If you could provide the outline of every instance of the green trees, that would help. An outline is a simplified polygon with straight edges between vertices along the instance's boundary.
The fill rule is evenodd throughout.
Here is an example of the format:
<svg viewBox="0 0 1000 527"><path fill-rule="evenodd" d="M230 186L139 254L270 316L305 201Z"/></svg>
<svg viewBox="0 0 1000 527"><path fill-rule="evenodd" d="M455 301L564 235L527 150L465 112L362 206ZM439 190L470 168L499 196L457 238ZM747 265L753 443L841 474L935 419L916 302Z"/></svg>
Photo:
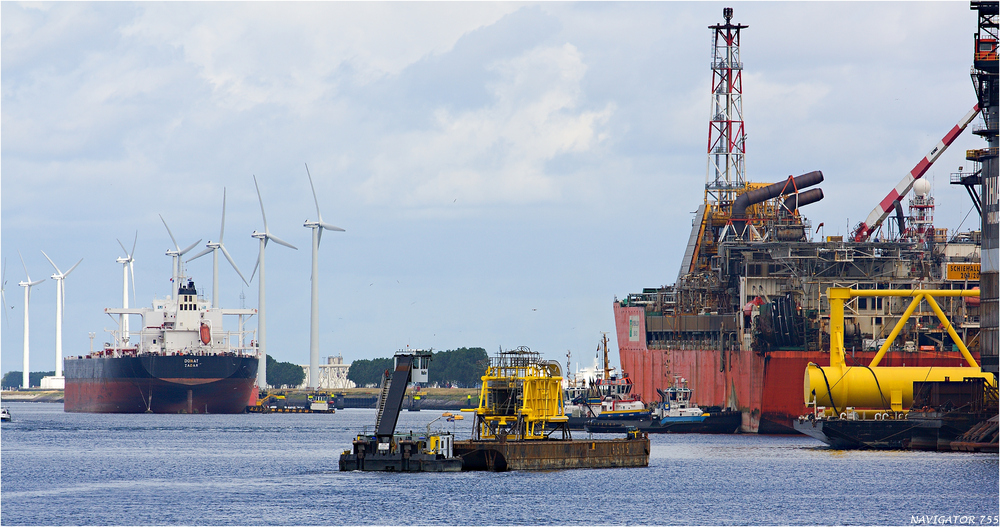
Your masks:
<svg viewBox="0 0 1000 527"><path fill-rule="evenodd" d="M485 349L477 347L469 348L463 348L438 352L433 352L429 372L429 383L441 386L474 387L480 383L480 378L484 374L488 358ZM348 379L354 382L359 387L369 385L380 386L384 371L393 367L393 358L389 358L363 359L353 361L348 372Z"/></svg>
<svg viewBox="0 0 1000 527"><path fill-rule="evenodd" d="M429 383L441 386L449 385L464 388L476 387L481 381L481 377L485 374L488 357L485 349L477 347L471 348L462 348L434 353L432 359L429 371Z"/></svg>
<svg viewBox="0 0 1000 527"><path fill-rule="evenodd" d="M302 384L305 379L305 372L301 366L287 362L278 362L269 355L267 355L267 367L266 377L267 384L276 388L284 386L291 387L296 387Z"/></svg>
<svg viewBox="0 0 1000 527"><path fill-rule="evenodd" d="M353 361L350 366L347 377L359 387L364 387L368 385L381 386L383 371L393 369L393 358L376 358L378 359L367 360L363 359Z"/></svg>
<svg viewBox="0 0 1000 527"><path fill-rule="evenodd" d="M22 383L22 371L11 371L4 375L0 381L0 385L4 389L19 388ZM29 378L30 386L35 387L39 386L42 378L46 376L54 376L56 372L52 371L46 372L29 372Z"/></svg>

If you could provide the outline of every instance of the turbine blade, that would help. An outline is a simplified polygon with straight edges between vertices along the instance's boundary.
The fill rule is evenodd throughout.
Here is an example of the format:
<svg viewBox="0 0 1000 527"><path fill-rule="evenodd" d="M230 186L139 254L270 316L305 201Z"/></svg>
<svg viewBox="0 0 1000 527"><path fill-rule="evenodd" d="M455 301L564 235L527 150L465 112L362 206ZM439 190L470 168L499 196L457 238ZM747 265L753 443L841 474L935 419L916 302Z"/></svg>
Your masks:
<svg viewBox="0 0 1000 527"><path fill-rule="evenodd" d="M23 257L19 251L20 250L17 251L22 262L23 267L28 281L31 282L31 279L29 274L28 273L26 266L24 262Z"/></svg>
<svg viewBox="0 0 1000 527"><path fill-rule="evenodd" d="M324 229L321 227L316 230L317 242L317 249L321 245L321 241L322 235Z"/></svg>
<svg viewBox="0 0 1000 527"><path fill-rule="evenodd" d="M169 227L163 218L162 215L159 215L163 223L167 230L169 235L175 246L175 250L180 250L179 246L176 241Z"/></svg>
<svg viewBox="0 0 1000 527"><path fill-rule="evenodd" d="M116 238L117 243L118 242L120 246L126 254L126 257L130 256L130 254L125 248L125 247L120 240Z"/></svg>
<svg viewBox="0 0 1000 527"><path fill-rule="evenodd" d="M195 242L183 250L179 251L178 257L183 255L192 249L202 241L200 238L199 240Z"/></svg>
<svg viewBox="0 0 1000 527"><path fill-rule="evenodd" d="M212 247L208 247L194 256L187 260L186 261L186 262L190 262L202 256L211 252L212 252L213 248Z"/></svg>
<svg viewBox="0 0 1000 527"><path fill-rule="evenodd" d="M131 261L135 251L137 240L137 230L136 232L133 244L132 251L128 253L129 260Z"/></svg>
<svg viewBox="0 0 1000 527"><path fill-rule="evenodd" d="M226 258L247 286L249 284L248 282L242 274L237 265L233 259L224 246L220 244L220 248Z"/></svg>
<svg viewBox="0 0 1000 527"><path fill-rule="evenodd" d="M254 174L253 177L261 209L264 226L264 233L268 232L265 211L264 213L264 208L261 195L257 181Z"/></svg>
<svg viewBox="0 0 1000 527"><path fill-rule="evenodd" d="M297 250L298 249L294 246L268 233L267 234L267 238L272 240L280 244L295 250Z"/></svg>
<svg viewBox="0 0 1000 527"><path fill-rule="evenodd" d="M69 275L82 261L83 259L82 257L78 262L71 267L67 272L63 274L64 277Z"/></svg>
<svg viewBox="0 0 1000 527"><path fill-rule="evenodd" d="M334 231L342 232L346 232L345 229L324 222L320 222L320 226L324 229Z"/></svg>
<svg viewBox="0 0 1000 527"><path fill-rule="evenodd" d="M62 275L62 273L53 261L47 255L44 251L41 251L42 253L50 263L55 269L58 272L56 273Z"/></svg>
<svg viewBox="0 0 1000 527"><path fill-rule="evenodd" d="M41 279L36 281L27 283L27 286L30 287L37 285L45 281L47 279Z"/></svg>
<svg viewBox="0 0 1000 527"><path fill-rule="evenodd" d="M251 282L255 274L260 262L260 254L258 254L258 257L253 270L250 280Z"/></svg>
<svg viewBox="0 0 1000 527"><path fill-rule="evenodd" d="M220 244L223 242L223 238L225 221L226 197L226 189L224 188L223 206L222 213L222 218L220 231L220 235L218 240Z"/></svg>
<svg viewBox="0 0 1000 527"><path fill-rule="evenodd" d="M307 164L304 165L306 169L315 203L317 212L317 217L319 222L322 222L321 215L318 203L318 199L315 190L313 182Z"/></svg>

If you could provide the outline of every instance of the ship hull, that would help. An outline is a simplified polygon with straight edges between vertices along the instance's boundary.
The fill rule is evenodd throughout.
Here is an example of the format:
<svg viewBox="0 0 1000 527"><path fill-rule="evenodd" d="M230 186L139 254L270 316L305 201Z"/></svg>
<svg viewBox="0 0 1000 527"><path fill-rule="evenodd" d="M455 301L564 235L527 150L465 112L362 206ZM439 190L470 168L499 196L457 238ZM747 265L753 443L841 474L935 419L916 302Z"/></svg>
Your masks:
<svg viewBox="0 0 1000 527"><path fill-rule="evenodd" d="M738 410L742 413L741 432L770 434L797 433L792 424L799 416L811 413L804 400L803 376L808 363L829 365L829 352L814 350L756 352L736 349L727 350L709 349L694 342L673 346L669 349L649 349L646 338L645 315L642 307L623 306L616 301L614 308L621 366L635 384L633 391L647 401L657 400L657 388L666 389L673 383L675 375L685 378L692 391L692 404L702 407L716 406ZM960 367L966 364L958 353L930 352L913 353L889 351L881 361L880 366L939 366ZM849 352L847 358L849 364L868 365L876 352Z"/></svg>
<svg viewBox="0 0 1000 527"><path fill-rule="evenodd" d="M156 355L150 354L133 357L91 357L66 360L64 411L92 413L241 413L245 411L255 383L258 358L228 354L212 355Z"/></svg>

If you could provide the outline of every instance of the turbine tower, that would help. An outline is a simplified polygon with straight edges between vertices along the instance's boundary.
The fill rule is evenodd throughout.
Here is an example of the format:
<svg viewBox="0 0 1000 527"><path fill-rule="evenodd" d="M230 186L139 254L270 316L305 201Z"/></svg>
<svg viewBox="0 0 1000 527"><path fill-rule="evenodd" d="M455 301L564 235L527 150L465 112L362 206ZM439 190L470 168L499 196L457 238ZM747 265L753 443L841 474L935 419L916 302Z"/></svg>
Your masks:
<svg viewBox="0 0 1000 527"><path fill-rule="evenodd" d="M165 254L172 257L172 291L171 298L176 300L179 286L180 262L180 257L195 247L202 240L200 239L186 248L181 250L168 226L162 216L160 215L161 220L166 228L175 246L175 250L167 250Z"/></svg>
<svg viewBox="0 0 1000 527"><path fill-rule="evenodd" d="M125 257L120 257L115 260L123 265L123 308L128 310L129 306L128 296L129 284L129 273L132 277L133 291L133 304L134 302L134 268L133 266L134 260L133 256L137 240L137 233L136 233L133 245L132 251L127 251L121 241L116 239L126 255ZM129 342L129 323L128 316L124 314L119 314L119 320L122 331L121 343L120 347L124 347Z"/></svg>
<svg viewBox="0 0 1000 527"><path fill-rule="evenodd" d="M210 252L213 252L213 287L212 300L213 308L219 308L219 299L218 250L221 250L226 258L243 281L248 285L247 281L240 271L223 244L223 239L225 219L225 209L226 197L224 189L222 220L218 242L213 242L209 241L205 249L186 261L190 262Z"/></svg>
<svg viewBox="0 0 1000 527"><path fill-rule="evenodd" d="M260 240L260 245L258 259L251 277L251 281L259 265L261 275L259 280L258 333L259 366L258 371L258 387L264 390L267 386L266 377L266 325L265 302L265 248L269 239L287 247L297 250L294 246L272 235L268 229L262 200L257 181L254 174L254 181L260 203L265 232L253 232L251 236Z"/></svg>
<svg viewBox="0 0 1000 527"><path fill-rule="evenodd" d="M19 282L19 286L24 287L24 311L23 334L23 366L22 387L26 389L30 388L30 381L29 326L29 312L30 288L41 283L45 280L44 278L36 281L32 281L27 271L23 258L18 251L18 253L25 271L27 281Z"/></svg>
<svg viewBox="0 0 1000 527"><path fill-rule="evenodd" d="M82 262L82 258L67 271L65 273L61 272L54 262L42 251L41 251L46 258L55 269L56 273L51 276L57 283L56 323L56 347L55 349L56 361L55 378L63 378L62 367L62 318L64 307L64 279Z"/></svg>
<svg viewBox="0 0 1000 527"><path fill-rule="evenodd" d="M312 260L311 283L310 352L309 388L315 391L318 387L319 354L318 331L318 251L323 230L344 232L344 229L323 222L319 207L318 200L307 164L306 169L316 206L318 221L312 222L307 220L303 225L312 229Z"/></svg>

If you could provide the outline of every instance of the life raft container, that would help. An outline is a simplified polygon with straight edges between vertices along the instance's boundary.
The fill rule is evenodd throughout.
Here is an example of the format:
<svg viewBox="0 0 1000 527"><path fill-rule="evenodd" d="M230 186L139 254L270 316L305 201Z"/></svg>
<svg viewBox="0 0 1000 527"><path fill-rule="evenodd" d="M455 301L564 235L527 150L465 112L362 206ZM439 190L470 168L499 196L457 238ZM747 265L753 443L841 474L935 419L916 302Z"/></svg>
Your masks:
<svg viewBox="0 0 1000 527"><path fill-rule="evenodd" d="M202 323L200 327L200 336L202 343L208 345L211 341L211 330L207 323Z"/></svg>

